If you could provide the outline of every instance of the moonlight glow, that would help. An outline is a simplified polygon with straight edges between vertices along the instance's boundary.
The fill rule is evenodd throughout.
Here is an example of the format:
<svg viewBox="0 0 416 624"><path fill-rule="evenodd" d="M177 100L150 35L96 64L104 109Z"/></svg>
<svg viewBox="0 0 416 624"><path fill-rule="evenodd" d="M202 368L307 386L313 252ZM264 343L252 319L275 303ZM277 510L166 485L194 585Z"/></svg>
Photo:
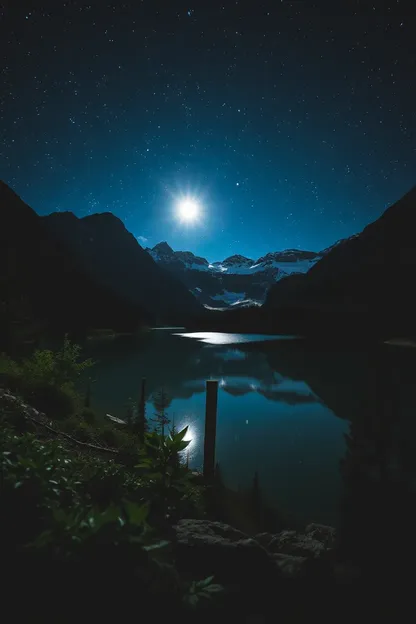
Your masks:
<svg viewBox="0 0 416 624"><path fill-rule="evenodd" d="M199 218L201 214L201 208L199 203L196 199L187 197L179 200L177 204L177 213L178 217L181 222L192 223L196 222Z"/></svg>

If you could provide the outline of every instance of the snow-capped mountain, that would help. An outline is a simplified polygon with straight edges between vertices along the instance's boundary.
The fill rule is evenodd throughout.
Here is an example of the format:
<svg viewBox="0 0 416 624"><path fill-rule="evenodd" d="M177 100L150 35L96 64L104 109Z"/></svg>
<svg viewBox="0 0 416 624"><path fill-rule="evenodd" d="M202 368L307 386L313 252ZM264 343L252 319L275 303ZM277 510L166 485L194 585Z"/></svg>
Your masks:
<svg viewBox="0 0 416 624"><path fill-rule="evenodd" d="M161 242L151 249L146 249L156 262L173 273L183 281L191 291L206 307L213 308L238 307L263 304L268 288L283 277L296 273L306 273L325 253L320 253L291 249L278 252L271 252L256 260L239 255L230 256L224 260L211 263L207 260L188 251L175 251L165 242Z"/></svg>

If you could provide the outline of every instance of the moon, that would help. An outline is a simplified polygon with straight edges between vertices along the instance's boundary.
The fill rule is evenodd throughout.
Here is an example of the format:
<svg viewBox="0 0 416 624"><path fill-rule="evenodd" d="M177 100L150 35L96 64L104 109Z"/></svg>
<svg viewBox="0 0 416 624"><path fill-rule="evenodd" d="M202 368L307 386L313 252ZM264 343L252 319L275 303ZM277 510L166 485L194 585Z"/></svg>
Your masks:
<svg viewBox="0 0 416 624"><path fill-rule="evenodd" d="M187 197L179 200L177 204L177 216L181 222L189 223L193 223L197 221L201 214L201 207L197 199Z"/></svg>

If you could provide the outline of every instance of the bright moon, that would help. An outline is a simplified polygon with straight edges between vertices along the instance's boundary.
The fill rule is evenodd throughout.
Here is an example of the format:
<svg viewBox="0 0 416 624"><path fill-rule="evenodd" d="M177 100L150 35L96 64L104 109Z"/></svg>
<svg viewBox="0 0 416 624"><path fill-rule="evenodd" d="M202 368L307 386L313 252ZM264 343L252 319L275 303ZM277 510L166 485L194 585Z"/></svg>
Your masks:
<svg viewBox="0 0 416 624"><path fill-rule="evenodd" d="M201 210L198 201L191 198L184 198L178 202L177 208L178 216L181 221L191 223L196 221L200 215Z"/></svg>

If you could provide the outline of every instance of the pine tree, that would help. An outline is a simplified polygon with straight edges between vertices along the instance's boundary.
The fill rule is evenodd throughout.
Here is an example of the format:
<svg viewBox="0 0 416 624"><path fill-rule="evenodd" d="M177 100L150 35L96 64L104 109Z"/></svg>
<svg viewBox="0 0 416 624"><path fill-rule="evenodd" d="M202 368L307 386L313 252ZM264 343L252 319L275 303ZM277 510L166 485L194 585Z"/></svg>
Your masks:
<svg viewBox="0 0 416 624"><path fill-rule="evenodd" d="M155 417L152 421L156 423L155 429L161 434L164 439L165 433L165 428L169 423L170 421L167 415L166 410L172 401L162 387L153 397L153 404L156 410Z"/></svg>
<svg viewBox="0 0 416 624"><path fill-rule="evenodd" d="M141 390L139 398L137 405L137 411L136 430L140 441L143 442L145 434L148 429L148 426L146 416L146 378L142 378L141 383Z"/></svg>

